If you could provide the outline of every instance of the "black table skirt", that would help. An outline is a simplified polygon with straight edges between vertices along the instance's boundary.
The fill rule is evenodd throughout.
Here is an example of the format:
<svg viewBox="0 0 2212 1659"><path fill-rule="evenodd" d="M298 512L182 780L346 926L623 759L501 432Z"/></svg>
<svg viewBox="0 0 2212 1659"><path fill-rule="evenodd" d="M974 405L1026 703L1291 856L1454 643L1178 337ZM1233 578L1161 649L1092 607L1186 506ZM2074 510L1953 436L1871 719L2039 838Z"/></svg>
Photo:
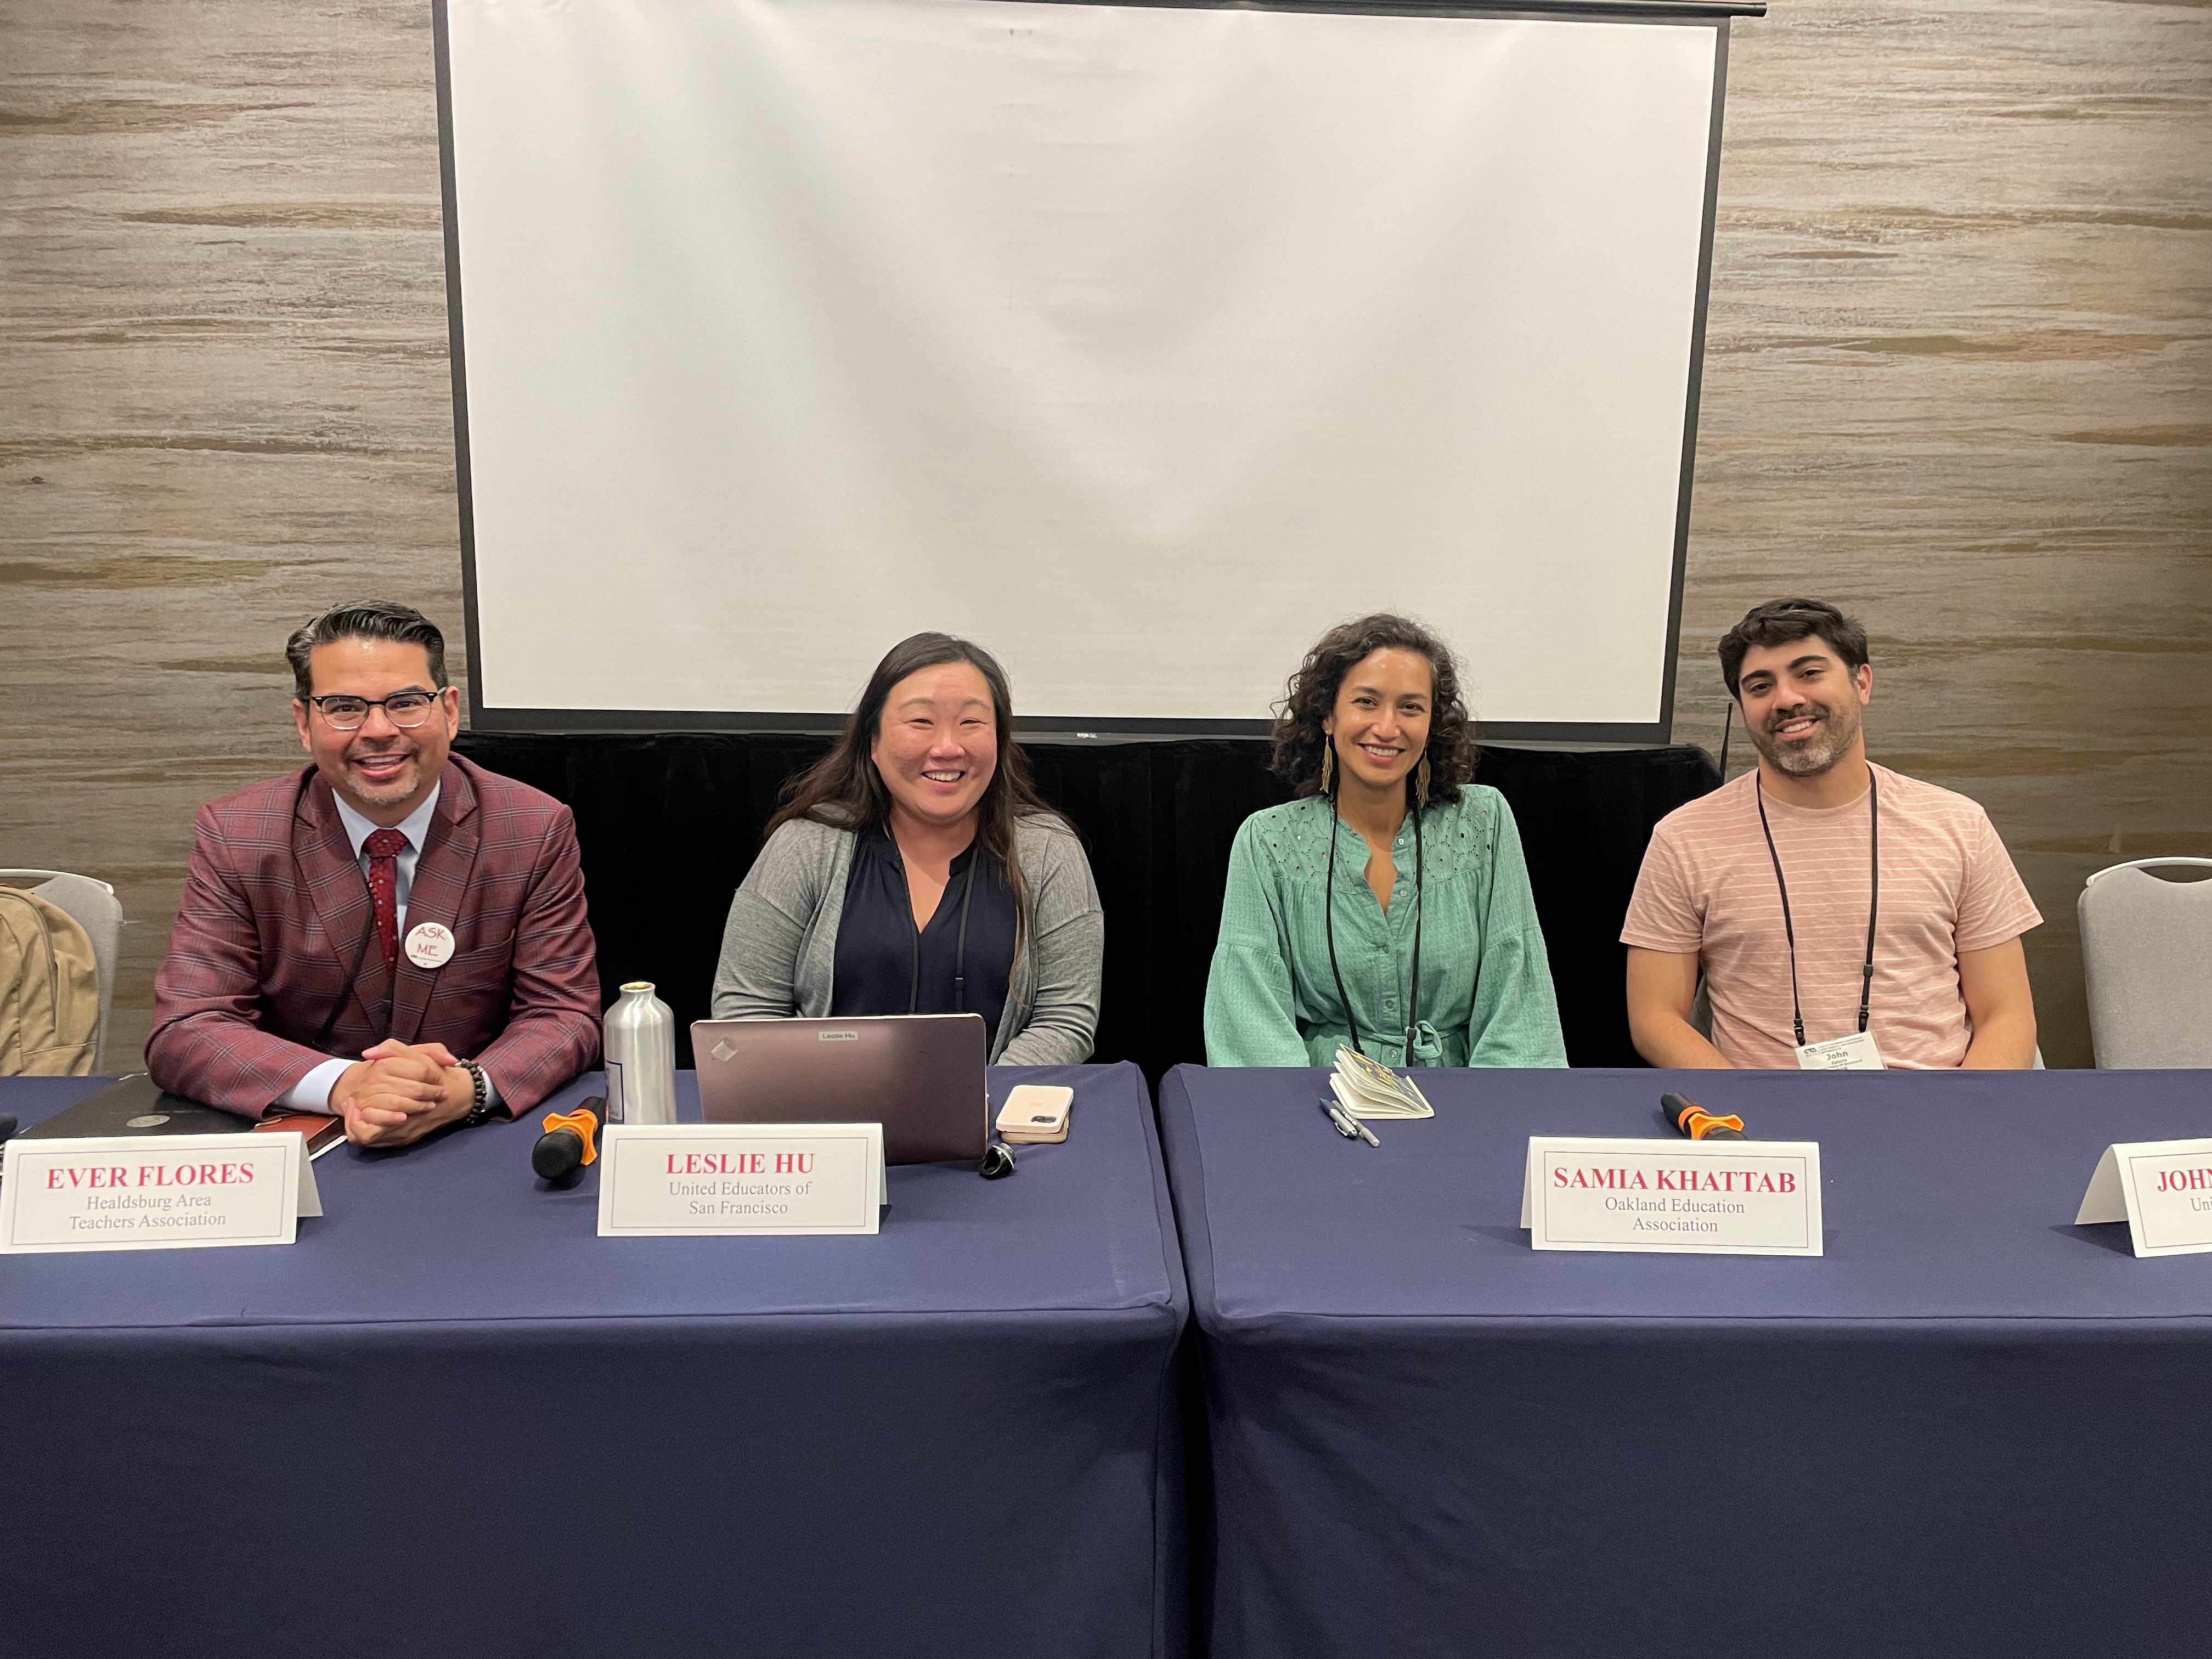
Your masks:
<svg viewBox="0 0 2212 1659"><path fill-rule="evenodd" d="M784 781L824 751L826 738L775 735L663 734L518 735L468 732L455 745L473 761L553 794L575 811L605 1000L628 979L652 979L678 1019L678 1066L690 1066L689 1024L706 1016L728 900L752 861ZM1267 770L1267 745L1247 739L1031 747L1039 787L1082 834L1108 919L1104 1004L1095 1060L1136 1061L1155 1083L1170 1066L1203 1060L1202 1005L1233 835L1247 815L1288 798L1285 787ZM1504 793L1518 822L1553 968L1570 1062L1577 1066L1638 1066L1626 1024L1619 930L1652 826L1668 811L1716 787L1717 769L1702 749L1679 747L1588 752L1486 750L1477 778Z"/></svg>

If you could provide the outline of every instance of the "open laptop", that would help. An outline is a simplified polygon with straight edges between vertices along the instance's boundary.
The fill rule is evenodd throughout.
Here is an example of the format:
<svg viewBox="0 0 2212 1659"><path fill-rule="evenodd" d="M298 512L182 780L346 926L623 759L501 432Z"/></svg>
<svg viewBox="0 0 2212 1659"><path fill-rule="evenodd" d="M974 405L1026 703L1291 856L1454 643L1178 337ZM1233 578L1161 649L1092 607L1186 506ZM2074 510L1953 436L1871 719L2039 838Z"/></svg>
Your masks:
<svg viewBox="0 0 2212 1659"><path fill-rule="evenodd" d="M240 1133L296 1130L305 1136L310 1157L317 1156L344 1137L343 1120L336 1115L290 1113L258 1120L218 1109L159 1089L145 1073L131 1074L19 1133L21 1138L108 1137Z"/></svg>
<svg viewBox="0 0 2212 1659"><path fill-rule="evenodd" d="M703 1117L709 1122L882 1122L887 1164L905 1164L981 1158L988 1136L990 1111L986 1083L987 1031L981 1014L695 1021L691 1036Z"/></svg>
<svg viewBox="0 0 2212 1659"><path fill-rule="evenodd" d="M143 1073L128 1075L19 1133L22 1139L244 1133L252 1129L251 1119L161 1091Z"/></svg>

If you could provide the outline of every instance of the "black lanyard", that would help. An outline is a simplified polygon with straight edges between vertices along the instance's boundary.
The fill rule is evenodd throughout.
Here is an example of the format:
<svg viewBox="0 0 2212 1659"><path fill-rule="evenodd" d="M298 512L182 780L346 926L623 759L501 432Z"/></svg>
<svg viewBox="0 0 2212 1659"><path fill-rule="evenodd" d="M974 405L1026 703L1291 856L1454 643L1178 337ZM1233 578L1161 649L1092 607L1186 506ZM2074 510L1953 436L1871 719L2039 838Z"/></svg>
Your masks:
<svg viewBox="0 0 2212 1659"><path fill-rule="evenodd" d="M376 930L374 899L372 892L368 914L352 963L343 987L326 1018L309 1047L323 1052L349 999L352 996L365 960L369 943ZM392 963L383 1006L385 1017L381 1023L388 1039L396 1005L397 963ZM397 894L395 870L394 906L396 923ZM434 981L431 993L434 995L437 981ZM356 867L362 854L356 853Z"/></svg>
<svg viewBox="0 0 2212 1659"><path fill-rule="evenodd" d="M368 916L344 982L321 1028L308 1046L319 1052L324 1051L348 1000L351 997L365 960L369 942L375 931L374 903L372 896ZM385 1024L388 1035L390 1022L388 1015ZM386 1006L390 1009L391 999L388 994ZM392 977L396 987L396 965Z"/></svg>
<svg viewBox="0 0 2212 1659"><path fill-rule="evenodd" d="M964 1012L965 951L975 872L976 857L981 849L971 842L969 863L962 878L963 887L957 937L953 985L955 1012ZM912 962L909 1015L918 1012L921 970L920 951L923 927L915 927L912 937ZM907 879L902 852L898 849L895 837L890 837L907 899L906 915L911 921L911 892Z"/></svg>
<svg viewBox="0 0 2212 1659"><path fill-rule="evenodd" d="M1878 908L1879 877L1878 823L1878 800L1875 775L1869 766L1870 866L1869 914L1856 1031L1863 1035L1868 1029ZM1758 773L1754 771L1754 788L1759 818L1778 883L1790 953L1793 1003L1793 1021L1797 1046L1803 1048L1807 1042L1800 1004L1792 916L1783 871L1764 807L1763 787Z"/></svg>
<svg viewBox="0 0 2212 1659"><path fill-rule="evenodd" d="M1425 906L1422 808L1413 808L1416 859L1416 915L1407 1024L1404 1034L1402 1063L1410 1069L1415 1066L1413 1046L1419 1020L1418 1006L1423 922ZM1354 1049L1364 1053L1354 1013L1342 981L1334 941L1333 913L1337 833L1340 823L1334 795L1328 797L1332 817L1331 834L1324 891L1325 933L1333 979L1350 1031Z"/></svg>

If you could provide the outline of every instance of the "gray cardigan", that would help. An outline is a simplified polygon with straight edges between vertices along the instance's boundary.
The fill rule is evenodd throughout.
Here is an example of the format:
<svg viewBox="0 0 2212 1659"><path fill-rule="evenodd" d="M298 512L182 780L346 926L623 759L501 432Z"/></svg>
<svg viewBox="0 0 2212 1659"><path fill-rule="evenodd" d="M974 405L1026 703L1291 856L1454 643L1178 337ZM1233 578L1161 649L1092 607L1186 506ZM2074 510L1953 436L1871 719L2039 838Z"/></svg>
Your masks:
<svg viewBox="0 0 2212 1659"><path fill-rule="evenodd" d="M732 899L713 990L711 1010L716 1018L825 1018L830 1013L836 940L856 836L849 830L799 819L781 825L765 846ZM1075 835L1056 819L1029 816L1017 823L1016 853L1031 895L1033 918L1024 927L990 1060L996 1065L1079 1065L1091 1055L1102 997L1103 917L1087 860Z"/></svg>

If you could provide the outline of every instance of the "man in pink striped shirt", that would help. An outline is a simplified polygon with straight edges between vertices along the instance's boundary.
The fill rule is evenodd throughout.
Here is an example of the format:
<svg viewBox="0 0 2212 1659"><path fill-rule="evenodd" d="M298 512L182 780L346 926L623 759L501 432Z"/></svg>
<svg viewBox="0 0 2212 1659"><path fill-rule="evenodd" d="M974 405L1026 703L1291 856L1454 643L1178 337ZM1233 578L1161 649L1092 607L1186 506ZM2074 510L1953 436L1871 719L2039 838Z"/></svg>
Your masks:
<svg viewBox="0 0 2212 1659"><path fill-rule="evenodd" d="M1666 817L1653 832L1624 927L1630 1028L1639 1054L1660 1067L2027 1068L2036 1053L2036 1022L2020 936L2042 921L1983 808L1967 798L1869 763L1860 713L1871 698L1872 675L1863 629L1830 605L1787 599L1754 607L1719 643L1723 674L1759 758L1756 769ZM1712 1012L1710 1040L1691 1023L1701 971Z"/></svg>

